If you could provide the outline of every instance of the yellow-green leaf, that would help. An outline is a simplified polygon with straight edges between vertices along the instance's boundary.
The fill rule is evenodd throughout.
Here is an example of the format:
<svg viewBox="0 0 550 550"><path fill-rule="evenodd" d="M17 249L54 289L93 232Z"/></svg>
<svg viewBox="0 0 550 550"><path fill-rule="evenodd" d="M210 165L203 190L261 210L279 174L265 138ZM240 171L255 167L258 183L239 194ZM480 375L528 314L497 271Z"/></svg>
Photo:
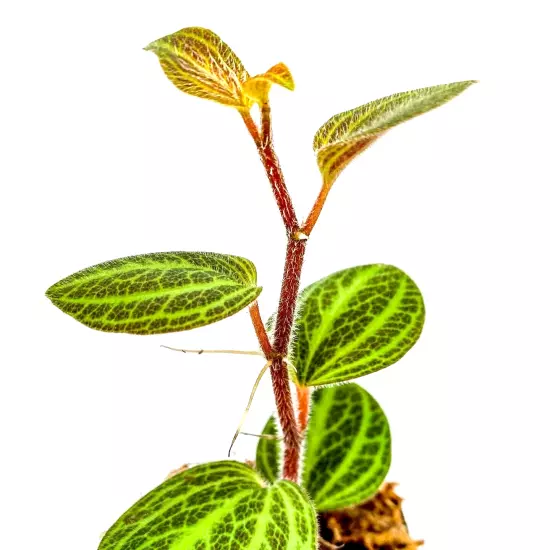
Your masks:
<svg viewBox="0 0 550 550"><path fill-rule="evenodd" d="M73 274L50 287L46 293L54 305L88 327L102 331L138 334L155 334L187 330L210 324L230 316L250 304L262 290L256 284L256 270L253 263L241 257L211 253L189 252L172 252L147 254L123 258L96 265Z"/></svg>
<svg viewBox="0 0 550 550"><path fill-rule="evenodd" d="M381 407L371 395L356 383L318 389L313 393L312 406L306 434L301 483L312 499L319 512L344 508L362 503L374 495L384 480L391 463L391 438L389 424ZM277 479L279 458L282 451L282 442L278 440L262 440L257 445L256 467L265 479L273 482ZM277 433L275 422L271 416L262 433Z"/></svg>
<svg viewBox="0 0 550 550"><path fill-rule="evenodd" d="M318 511L334 510L359 504L374 495L384 480L391 463L391 437L387 419L380 406L372 396L357 384L348 384L339 386L324 388L314 392L311 417L307 432L306 445L302 478L302 484L313 500Z"/></svg>
<svg viewBox="0 0 550 550"><path fill-rule="evenodd" d="M275 438L271 439L265 438L260 438L257 446L256 457L256 467L260 474L268 481L272 483L276 482L280 478L281 462L280 449L281 445L279 440ZM278 427L274 416L271 416L267 422L261 434L278 437L279 433Z"/></svg>
<svg viewBox="0 0 550 550"><path fill-rule="evenodd" d="M233 461L222 461L196 466L172 477L146 495L122 515L107 532L100 543L99 550L305 550L316 550L317 526L315 511L305 491L297 485L289 481L280 481L267 486L258 473L248 466Z"/></svg>
<svg viewBox="0 0 550 550"><path fill-rule="evenodd" d="M305 288L300 295L300 305L295 321L290 359L295 369L295 379L300 386L319 386L347 381L375 372L396 362L415 344L421 333L425 316L424 303L419 289L410 277L396 267L382 264L375 264L345 269L322 279Z"/></svg>
<svg viewBox="0 0 550 550"><path fill-rule="evenodd" d="M317 155L317 161L325 183L330 186L345 167L387 130L399 124L442 105L461 93L476 81L471 80L423 88L388 96L333 116L318 130L314 138L313 148Z"/></svg>
<svg viewBox="0 0 550 550"><path fill-rule="evenodd" d="M249 100L242 94L242 84L249 79L249 75L240 60L228 45L222 41L220 37L208 29L197 27L189 27L159 39L148 45L145 50L153 51L158 57L163 70L172 83L182 91L195 96L212 100L216 102L238 108L248 108L250 104Z"/></svg>
<svg viewBox="0 0 550 550"><path fill-rule="evenodd" d="M287 66L282 63L278 63L262 74L251 78L246 81L243 86L244 93L250 100L261 104L266 102L271 88L272 84L277 84L289 90L293 91L295 86L293 78Z"/></svg>

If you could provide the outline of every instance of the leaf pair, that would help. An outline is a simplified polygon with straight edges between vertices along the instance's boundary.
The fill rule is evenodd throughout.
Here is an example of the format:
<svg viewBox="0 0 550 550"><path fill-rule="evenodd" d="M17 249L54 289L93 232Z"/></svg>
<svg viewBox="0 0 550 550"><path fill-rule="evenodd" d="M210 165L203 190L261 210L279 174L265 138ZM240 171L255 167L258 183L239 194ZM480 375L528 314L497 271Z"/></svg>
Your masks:
<svg viewBox="0 0 550 550"><path fill-rule="evenodd" d="M147 254L123 258L103 263L80 271L60 281L48 289L46 293L55 306L87 326L101 331L140 334L155 334L187 330L210 324L234 314L255 300L262 289L256 285L256 270L252 262L241 257L210 253L171 252Z"/></svg>
<svg viewBox="0 0 550 550"><path fill-rule="evenodd" d="M391 461L391 438L388 422L381 408L371 395L355 383L341 386L319 389L313 395L312 411L306 434L302 484L313 500L317 510L322 512L352 506L363 502L375 494L387 474ZM262 439L258 444L256 458L257 469L269 481L274 482L279 478L280 464L280 441L272 439ZM271 417L262 433L272 435L277 434L275 420Z"/></svg>
<svg viewBox="0 0 550 550"><path fill-rule="evenodd" d="M267 487L258 473L248 466L232 461L221 461L197 466L174 476L146 495L117 520L102 539L98 550L216 550L237 548L241 550L294 550L298 549L311 550L316 549L317 527L315 511L303 489L290 481L279 481Z"/></svg>
<svg viewBox="0 0 550 550"><path fill-rule="evenodd" d="M272 84L277 84L290 90L294 90L294 81L288 68L281 62L264 73L251 78L239 58L221 38L210 30L198 27L189 27L159 39L148 45L145 49L154 52L158 57L162 68L169 80L183 92L246 111L255 103L262 104L266 102Z"/></svg>
<svg viewBox="0 0 550 550"><path fill-rule="evenodd" d="M295 89L293 78L286 65L279 63L264 73L251 78L239 58L221 38L210 30L198 27L189 27L152 42L144 49L155 52L166 75L173 84L184 92L236 108L241 111L248 111L254 103L265 104L272 84L277 84L291 90ZM417 89L388 96L333 116L315 134L313 148L317 156L317 162L323 178L323 189L322 196L326 198L328 191L343 169L355 158L388 130L400 124L446 103L477 81L469 80ZM313 218L309 218L304 228L309 235L319 213L319 208Z"/></svg>

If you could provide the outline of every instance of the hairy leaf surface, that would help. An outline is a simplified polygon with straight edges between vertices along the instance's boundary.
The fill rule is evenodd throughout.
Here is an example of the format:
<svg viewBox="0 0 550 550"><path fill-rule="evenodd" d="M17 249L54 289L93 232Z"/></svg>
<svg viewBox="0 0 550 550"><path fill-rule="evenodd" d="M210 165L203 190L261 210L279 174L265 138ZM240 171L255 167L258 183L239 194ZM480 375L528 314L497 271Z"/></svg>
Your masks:
<svg viewBox="0 0 550 550"><path fill-rule="evenodd" d="M242 95L242 84L250 77L240 60L227 44L222 41L220 37L208 29L197 27L189 27L159 39L148 45L145 50L153 51L158 57L162 68L169 80L180 90L192 95L212 100L222 104L239 108L245 108L249 107L249 101Z"/></svg>
<svg viewBox="0 0 550 550"><path fill-rule="evenodd" d="M357 156L386 131L399 124L442 105L458 95L477 81L463 81L449 84L434 86L391 95L333 116L318 130L314 138L313 146L317 156L317 161L326 185L331 185L343 169Z"/></svg>
<svg viewBox="0 0 550 550"><path fill-rule="evenodd" d="M241 257L210 253L171 252L133 256L102 263L78 272L58 282L45 292L55 306L87 326L101 331L140 334L154 334L188 330L221 320L237 312L252 302L261 293L261 288L256 286L256 270L252 262Z"/></svg>
<svg viewBox="0 0 550 550"><path fill-rule="evenodd" d="M103 538L98 550L314 550L316 546L316 535L317 527L314 509L304 491L297 485L288 481L281 481L266 488L258 473L246 465L230 461L223 461L198 466L173 476L145 496L120 517Z"/></svg>
<svg viewBox="0 0 550 550"><path fill-rule="evenodd" d="M295 322L291 361L295 368L297 382L303 386L316 386L351 380L376 371L395 363L412 347L419 337L423 326L425 311L421 294L415 283L403 272L392 265L374 264L345 269L320 280L305 288L300 295L300 304Z"/></svg>
<svg viewBox="0 0 550 550"><path fill-rule="evenodd" d="M274 482L280 477L281 465L281 443L276 439L270 439L260 438L257 446L256 457L256 468L265 479L270 482ZM280 436L275 418L272 415L267 422L262 432L265 435Z"/></svg>
<svg viewBox="0 0 550 550"><path fill-rule="evenodd" d="M391 462L391 440L389 426L383 411L371 395L355 383L320 389L314 392L311 416L307 433L305 458L302 483L313 500L318 511L334 510L359 504L374 495L384 480Z"/></svg>

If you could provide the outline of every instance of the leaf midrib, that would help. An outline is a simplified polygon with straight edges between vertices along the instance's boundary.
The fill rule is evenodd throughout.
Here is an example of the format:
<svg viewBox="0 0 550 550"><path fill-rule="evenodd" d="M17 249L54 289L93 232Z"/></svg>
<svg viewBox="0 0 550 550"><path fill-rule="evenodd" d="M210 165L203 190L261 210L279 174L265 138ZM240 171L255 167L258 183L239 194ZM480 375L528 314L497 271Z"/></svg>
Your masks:
<svg viewBox="0 0 550 550"><path fill-rule="evenodd" d="M251 288L258 288L253 285L249 287L230 282L230 284L202 283L197 283L192 285L187 285L180 287L175 287L145 291L121 295L114 294L101 297L73 297L59 296L61 297L52 296L50 299L63 302L93 304L100 304L111 301L124 302L128 302L163 296L169 296L188 293L188 292L209 290L223 288L234 288L237 290L247 290ZM224 295L225 300L233 294Z"/></svg>
<svg viewBox="0 0 550 550"><path fill-rule="evenodd" d="M183 270L191 272L204 272L224 279L228 279L239 284L254 286L256 285L256 277L254 265L244 258L239 258L244 265L242 267L246 273L238 272L231 267L226 271L209 266L199 266L183 258L176 263L157 262L154 258L145 258L144 261L137 263L132 263L132 259L142 256L122 258L87 268L71 275L61 280L50 287L47 292L55 291L58 288L62 288L71 284L82 283L87 282L93 279L99 279L133 271L139 272L136 276L140 275L151 270L157 270L163 272L175 270ZM254 282L240 280L242 276L246 276L248 280L249 273L245 266L251 268L254 276ZM223 256L212 255L220 261L226 261ZM210 253L200 253L207 257ZM120 265L111 265L116 263L120 261Z"/></svg>
<svg viewBox="0 0 550 550"><path fill-rule="evenodd" d="M455 93L449 84L397 93L371 102L341 114L343 117L350 116L355 112L364 108L365 112L354 123L350 123L348 127L344 129L342 136L334 137L343 124L342 120L333 126L324 138L324 142L317 151L327 148L347 140L378 133L378 132L389 129L427 112L426 110L417 111L427 106L428 111L443 105L439 102L443 100L443 104L457 96L460 92ZM412 106L415 113L407 115ZM366 128L358 129L362 124L366 124ZM431 108L431 99L436 104ZM390 123L392 118L397 119ZM447 97L450 93L451 97Z"/></svg>

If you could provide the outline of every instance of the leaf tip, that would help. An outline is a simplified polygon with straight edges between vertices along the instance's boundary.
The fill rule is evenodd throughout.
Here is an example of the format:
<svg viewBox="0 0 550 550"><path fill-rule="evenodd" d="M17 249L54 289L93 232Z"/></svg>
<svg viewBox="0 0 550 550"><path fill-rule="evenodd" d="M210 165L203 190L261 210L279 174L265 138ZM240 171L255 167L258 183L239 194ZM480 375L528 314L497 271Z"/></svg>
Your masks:
<svg viewBox="0 0 550 550"><path fill-rule="evenodd" d="M266 72L271 75L274 82L287 89L291 91L295 91L295 83L292 75L288 67L284 63L280 62L275 65Z"/></svg>
<svg viewBox="0 0 550 550"><path fill-rule="evenodd" d="M53 300L55 293L55 289L57 285L57 283L55 284L50 286L45 292L45 296L49 299L53 301Z"/></svg>
<svg viewBox="0 0 550 550"><path fill-rule="evenodd" d="M142 49L145 51L150 51L154 53L157 53L159 49L159 47L158 40L154 40L156 41L151 42Z"/></svg>

